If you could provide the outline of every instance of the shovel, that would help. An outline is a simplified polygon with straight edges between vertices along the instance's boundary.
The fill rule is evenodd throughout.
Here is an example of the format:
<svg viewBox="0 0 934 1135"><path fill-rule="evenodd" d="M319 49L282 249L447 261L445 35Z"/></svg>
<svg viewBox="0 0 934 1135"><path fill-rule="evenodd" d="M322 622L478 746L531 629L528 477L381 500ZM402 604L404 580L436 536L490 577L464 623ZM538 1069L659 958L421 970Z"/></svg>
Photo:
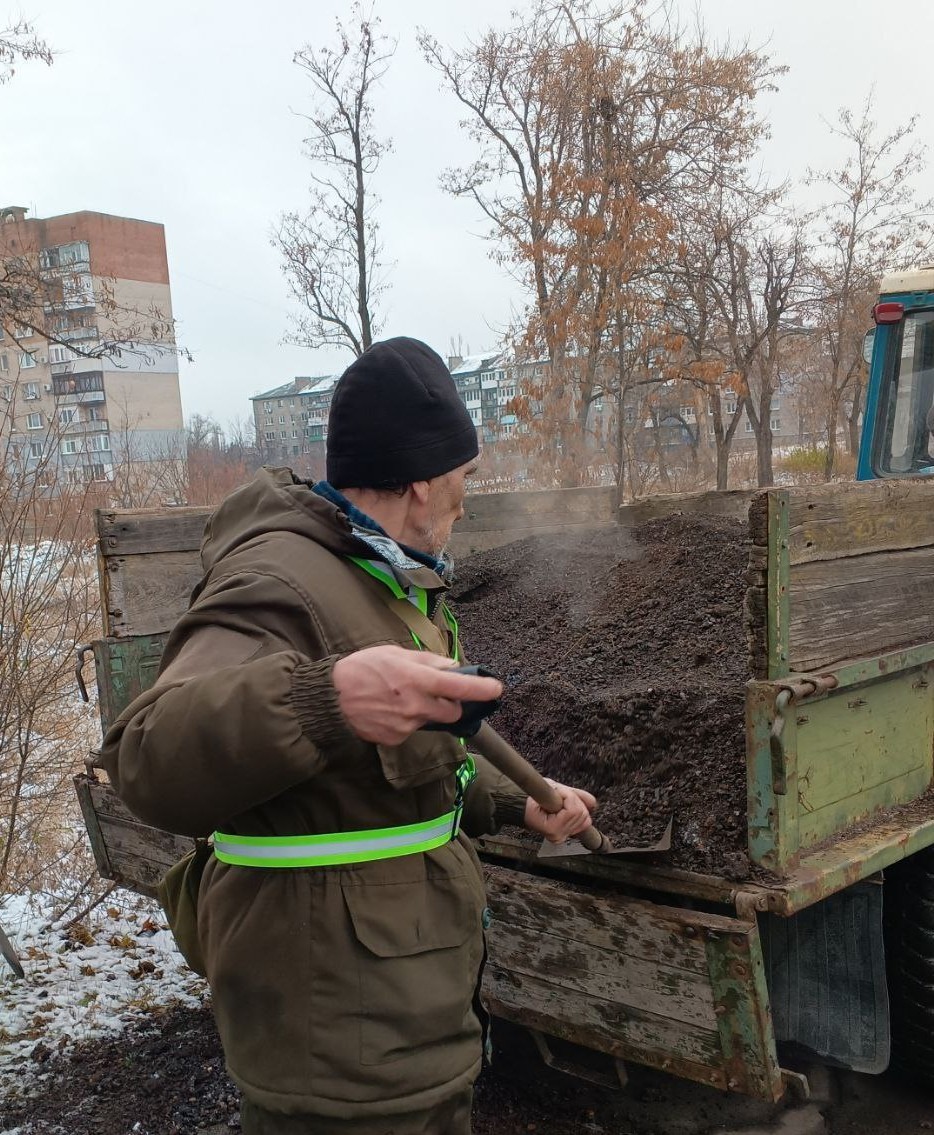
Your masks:
<svg viewBox="0 0 934 1135"><path fill-rule="evenodd" d="M524 758L485 721L470 740L471 746L531 797L548 813L560 811L563 800L555 788ZM557 844L545 839L538 853L539 857L562 857L586 854L628 854L664 851L670 848L673 821L669 820L667 827L661 838L652 846L632 847L616 847L594 825L586 829L577 837Z"/></svg>
<svg viewBox="0 0 934 1135"><path fill-rule="evenodd" d="M562 798L556 789L504 739L498 735L488 723L483 722L470 742L471 746L540 805L545 812L550 814L560 811L563 806ZM606 854L614 851L612 844L596 827L592 826L580 833L579 838L559 844L550 844L546 839L538 855L548 854L546 845L559 849L549 854L574 855L591 853Z"/></svg>
<svg viewBox="0 0 934 1135"><path fill-rule="evenodd" d="M532 765L484 720L499 707L500 701L494 700L486 702L462 702L462 717L453 723L427 723L422 729L448 732L470 739L470 747L477 751L550 814L560 811L563 806L561 795ZM538 852L540 857L562 857L586 854L630 854L666 851L671 845L672 823L670 819L666 829L655 845L617 848L594 825L581 832L579 838L557 843L545 840ZM457 672L479 676L496 677L491 671L481 665L463 665L455 668Z"/></svg>

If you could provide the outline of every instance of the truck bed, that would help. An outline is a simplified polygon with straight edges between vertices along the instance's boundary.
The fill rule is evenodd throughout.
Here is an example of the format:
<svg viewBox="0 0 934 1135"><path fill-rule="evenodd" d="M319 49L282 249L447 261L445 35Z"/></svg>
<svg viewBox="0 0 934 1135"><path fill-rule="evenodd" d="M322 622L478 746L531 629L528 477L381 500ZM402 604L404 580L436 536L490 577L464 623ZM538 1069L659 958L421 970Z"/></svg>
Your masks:
<svg viewBox="0 0 934 1135"><path fill-rule="evenodd" d="M527 844L504 838L478 841L488 868L493 919L486 993L496 1011L529 1027L541 1038L556 1037L728 1089L776 1099L783 1085L766 985L762 930L768 917L797 918L818 903L934 841L934 803L930 803L934 751L934 483L906 481L656 499L615 510L608 490L496 495L471 499L454 554L578 526L628 524L685 511L739 516L749 527L744 636L751 678L745 689L749 852L756 869L742 882L675 869L658 857L583 857L542 862ZM106 636L93 645L103 728L154 678L165 640L201 573L198 552L206 508L98 515L99 563ZM160 875L191 846L191 841L140 825L116 799L91 757L76 786L100 871L125 885L151 895Z"/></svg>

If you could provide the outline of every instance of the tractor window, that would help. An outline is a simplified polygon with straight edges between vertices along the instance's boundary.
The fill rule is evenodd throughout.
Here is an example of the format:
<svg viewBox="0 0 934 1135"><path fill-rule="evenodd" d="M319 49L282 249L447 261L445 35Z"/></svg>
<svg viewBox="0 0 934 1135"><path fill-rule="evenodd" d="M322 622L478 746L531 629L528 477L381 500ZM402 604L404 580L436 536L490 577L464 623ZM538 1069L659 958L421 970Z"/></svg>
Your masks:
<svg viewBox="0 0 934 1135"><path fill-rule="evenodd" d="M886 357L880 422L882 429L876 452L876 471L882 475L904 475L934 472L934 333L934 311L908 313L899 327L900 334L894 337L894 350L890 349Z"/></svg>

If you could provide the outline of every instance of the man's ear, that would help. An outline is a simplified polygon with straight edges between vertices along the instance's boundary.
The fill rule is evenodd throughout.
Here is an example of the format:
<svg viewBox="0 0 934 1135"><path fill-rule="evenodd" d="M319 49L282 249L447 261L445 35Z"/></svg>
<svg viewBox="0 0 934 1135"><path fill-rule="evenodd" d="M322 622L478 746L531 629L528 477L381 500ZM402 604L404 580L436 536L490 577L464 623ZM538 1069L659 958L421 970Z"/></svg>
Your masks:
<svg viewBox="0 0 934 1135"><path fill-rule="evenodd" d="M413 482L408 486L415 500L418 504L423 505L427 504L429 497L429 491L430 482L426 480Z"/></svg>

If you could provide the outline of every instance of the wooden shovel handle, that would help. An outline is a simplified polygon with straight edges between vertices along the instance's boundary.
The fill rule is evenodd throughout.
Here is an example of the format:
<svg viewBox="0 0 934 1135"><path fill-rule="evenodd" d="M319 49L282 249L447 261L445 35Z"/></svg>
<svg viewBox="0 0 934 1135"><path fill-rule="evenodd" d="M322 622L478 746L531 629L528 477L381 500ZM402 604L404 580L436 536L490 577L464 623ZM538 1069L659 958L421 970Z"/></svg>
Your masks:
<svg viewBox="0 0 934 1135"><path fill-rule="evenodd" d="M559 812L563 805L561 795L542 775L485 721L469 743L495 767L531 797L549 814ZM589 850L607 852L612 851L612 844L592 825L575 837Z"/></svg>

